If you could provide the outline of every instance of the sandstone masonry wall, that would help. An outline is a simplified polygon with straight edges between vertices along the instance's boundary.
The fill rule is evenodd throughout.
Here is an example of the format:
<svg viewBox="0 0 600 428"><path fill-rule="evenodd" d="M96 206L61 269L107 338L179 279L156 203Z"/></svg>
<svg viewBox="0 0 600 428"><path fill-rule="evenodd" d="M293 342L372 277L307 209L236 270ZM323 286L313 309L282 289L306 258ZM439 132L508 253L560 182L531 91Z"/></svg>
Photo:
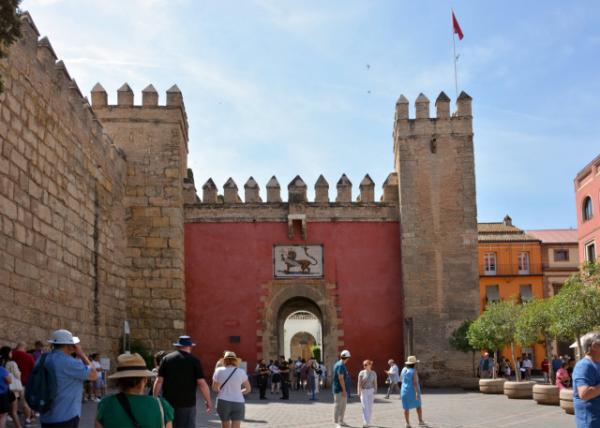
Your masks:
<svg viewBox="0 0 600 428"><path fill-rule="evenodd" d="M466 319L475 319L479 313L479 293L477 259L477 230L471 98L463 92L458 98L456 114L450 115L450 99L442 92L436 101L436 118L429 118L429 100L422 94L415 100L416 119L408 119L408 101L402 95L397 104L394 131L394 148L396 169L398 173L403 287L404 286L405 352L416 356L421 361L420 374L426 384L441 386L456 385L472 376L471 356L450 349L448 341L451 332Z"/></svg>
<svg viewBox="0 0 600 428"><path fill-rule="evenodd" d="M107 105L107 94L98 83L92 91L92 107L103 124L106 131L127 156L127 176L124 201L127 221L126 235L127 239L126 265L130 267L127 292L129 316L133 338L141 340L150 350L169 349L173 341L184 331L185 321L184 253L183 232L184 178L187 178L187 140L188 125L181 93L176 85L167 91L166 105L158 106L158 94L151 84L142 91L142 105L134 105L134 93L126 83L118 91L118 105Z"/></svg>
<svg viewBox="0 0 600 428"><path fill-rule="evenodd" d="M57 62L51 46L46 38L38 40L39 33L28 14L23 14L23 37L11 47L8 58L0 61L0 72L5 80L5 92L0 95L0 297L0 343L13 344L20 340L31 341L48 338L51 331L58 328L66 328L81 336L85 349L116 353L126 309L126 230L123 200L127 170L124 155L103 132L102 127L61 61Z"/></svg>

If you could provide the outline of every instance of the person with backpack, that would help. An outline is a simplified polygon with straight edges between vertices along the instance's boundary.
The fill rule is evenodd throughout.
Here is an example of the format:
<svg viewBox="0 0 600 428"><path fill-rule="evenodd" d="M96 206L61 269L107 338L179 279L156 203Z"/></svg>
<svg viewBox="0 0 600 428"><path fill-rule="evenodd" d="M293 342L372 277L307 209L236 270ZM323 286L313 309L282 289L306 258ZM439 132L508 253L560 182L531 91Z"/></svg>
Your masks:
<svg viewBox="0 0 600 428"><path fill-rule="evenodd" d="M143 358L138 353L132 354L120 354L117 360L117 372L107 378L115 380L120 391L119 393L107 396L99 402L96 420L96 428L173 428L174 409L165 399L145 394L145 387L149 378L153 376L153 372L149 371Z"/></svg>
<svg viewBox="0 0 600 428"><path fill-rule="evenodd" d="M82 349L79 338L72 335L70 331L62 329L54 332L49 342L53 348L50 353L42 355L30 375L26 389L26 399L31 408L40 412L40 419L42 428L77 428L79 424L83 392L83 385L86 380L95 381L99 373L92 366L90 361ZM77 358L72 357L73 353Z"/></svg>

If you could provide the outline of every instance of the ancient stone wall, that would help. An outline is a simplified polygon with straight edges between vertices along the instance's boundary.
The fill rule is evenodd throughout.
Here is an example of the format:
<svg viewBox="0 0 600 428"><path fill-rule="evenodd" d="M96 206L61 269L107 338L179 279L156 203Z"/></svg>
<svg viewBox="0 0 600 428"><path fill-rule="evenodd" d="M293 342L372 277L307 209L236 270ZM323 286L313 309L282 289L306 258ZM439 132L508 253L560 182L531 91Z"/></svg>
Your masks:
<svg viewBox="0 0 600 428"><path fill-rule="evenodd" d="M394 136L395 163L398 176L405 328L405 353L416 355L421 362L420 371L426 384L442 386L455 384L471 376L471 356L452 350L447 342L451 332L466 319L475 319L478 315L477 231L471 97L462 92L457 101L457 112L450 116L450 99L442 92L436 101L437 118L429 118L429 101L422 93L416 100L416 119L408 119L408 100L401 96L397 103Z"/></svg>
<svg viewBox="0 0 600 428"><path fill-rule="evenodd" d="M185 317L184 256L183 229L184 181L187 177L187 156L188 126L181 93L175 85L168 90L166 96L166 105L158 105L158 94L151 84L142 91L142 105L134 105L134 93L126 83L117 91L118 105L107 105L107 92L98 84L92 91L92 107L100 119L106 131L127 156L127 176L125 193L127 252L125 260L130 272L128 280L128 314L134 339L140 339L150 350L169 349L173 341L184 331ZM187 193L193 193L190 183L186 183Z"/></svg>
<svg viewBox="0 0 600 428"><path fill-rule="evenodd" d="M66 327L82 338L85 349L116 353L125 313L127 268L125 264L125 209L122 203L127 170L124 155L103 132L101 125L62 62L58 61L47 38L38 40L39 34L29 15L23 14L23 37L10 48L8 57L0 62L0 73L5 81L5 92L0 95L0 297L0 343L12 344L23 339L30 344L36 339L48 339L51 330Z"/></svg>

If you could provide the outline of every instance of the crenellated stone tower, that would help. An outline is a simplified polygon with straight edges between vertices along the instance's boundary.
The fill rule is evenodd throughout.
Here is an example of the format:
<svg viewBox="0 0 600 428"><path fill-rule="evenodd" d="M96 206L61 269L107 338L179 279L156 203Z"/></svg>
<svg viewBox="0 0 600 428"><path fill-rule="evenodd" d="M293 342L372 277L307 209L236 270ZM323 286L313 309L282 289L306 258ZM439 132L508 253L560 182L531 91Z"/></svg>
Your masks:
<svg viewBox="0 0 600 428"><path fill-rule="evenodd" d="M157 92L151 84L142 91L142 105L134 105L134 93L126 82L117 92L117 105L108 105L106 90L98 83L92 90L92 108L104 126L105 131L124 152L127 159L127 174L124 203L126 210L127 254L126 263L129 267L128 292L128 316L134 339L138 339L151 349L168 349L174 338L182 333L185 325L184 248L183 224L184 184L193 186L193 181L187 174L188 124L181 92L175 85L166 92L166 105L159 105Z"/></svg>
<svg viewBox="0 0 600 428"><path fill-rule="evenodd" d="M395 163L398 179L403 285L404 289L405 355L416 355L421 362L423 376L438 386L455 385L458 379L471 377L471 357L451 349L448 342L451 332L466 319L475 319L478 315L477 229L471 97L463 92L458 96L456 113L450 115L450 100L443 91L436 100L436 117L430 119L428 99L421 93L415 102L416 118L410 120L408 100L402 95L398 100L393 134Z"/></svg>

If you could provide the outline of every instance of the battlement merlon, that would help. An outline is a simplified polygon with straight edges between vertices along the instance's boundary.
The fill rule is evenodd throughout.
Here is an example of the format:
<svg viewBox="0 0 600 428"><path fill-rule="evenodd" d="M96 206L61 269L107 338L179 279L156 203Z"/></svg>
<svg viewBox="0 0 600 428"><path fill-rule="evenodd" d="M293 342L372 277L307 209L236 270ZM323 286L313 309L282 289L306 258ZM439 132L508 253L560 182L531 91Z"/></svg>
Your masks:
<svg viewBox="0 0 600 428"><path fill-rule="evenodd" d="M188 149L188 132L189 126L182 94L177 85L174 85L166 91L166 105L159 105L159 95L154 86L150 83L142 92L142 105L136 105L135 100L134 93L128 83L124 83L117 91L117 104L112 105L108 103L108 96L106 90L99 82L91 90L92 109L98 112L102 111L103 121L111 121L126 120L133 117L138 121L154 123L158 121L179 122L181 126L182 135L184 136L186 147L186 154ZM129 110L130 114L125 113Z"/></svg>
<svg viewBox="0 0 600 428"><path fill-rule="evenodd" d="M382 185L383 194L379 202L374 201L375 183L367 173L360 183L360 192L354 202L352 198L352 183L344 173L337 183L337 193L334 203L330 201L328 193L329 185L324 176L320 175L315 184L315 196L314 201L309 201L307 197L307 186L303 179L298 175L288 184L288 201L282 201L279 182L275 176L271 177L266 186L267 191L266 202L260 197L260 186L251 176L244 185L244 200L241 199L236 182L230 177L223 186L223 195L219 197L217 186L211 177L202 185L203 195L201 201L196 200L196 204L208 206L226 206L282 204L319 204L324 206L376 205L380 204L389 205L396 205L398 201L398 182L396 172L390 174Z"/></svg>
<svg viewBox="0 0 600 428"><path fill-rule="evenodd" d="M124 158L124 153L105 132L102 125L91 108L87 99L82 94L76 82L70 75L64 62L58 58L48 38L44 36L40 38L40 33L29 12L24 11L20 13L22 35L16 43L8 49L8 61L4 64L20 71L36 81L44 90L40 92L40 96L55 109L79 124L78 129L83 133L88 133L95 140L102 143L100 150L106 150L107 158L112 159L116 157ZM67 94L58 96L55 94Z"/></svg>
<svg viewBox="0 0 600 428"><path fill-rule="evenodd" d="M406 138L411 136L424 135L449 134L472 135L472 111L471 107L472 99L465 91L461 92L456 101L456 111L450 115L450 98L443 92L440 93L435 102L436 112L436 117L430 117L430 104L429 100L422 92L415 101L415 119L409 118L409 102L404 95L400 96L396 104L393 136L395 142L399 138Z"/></svg>

